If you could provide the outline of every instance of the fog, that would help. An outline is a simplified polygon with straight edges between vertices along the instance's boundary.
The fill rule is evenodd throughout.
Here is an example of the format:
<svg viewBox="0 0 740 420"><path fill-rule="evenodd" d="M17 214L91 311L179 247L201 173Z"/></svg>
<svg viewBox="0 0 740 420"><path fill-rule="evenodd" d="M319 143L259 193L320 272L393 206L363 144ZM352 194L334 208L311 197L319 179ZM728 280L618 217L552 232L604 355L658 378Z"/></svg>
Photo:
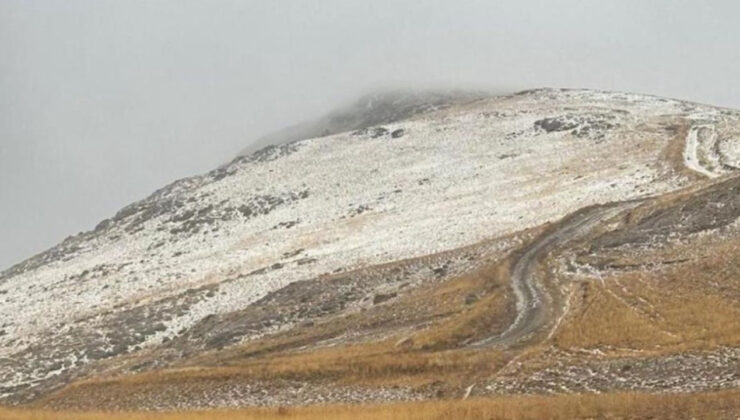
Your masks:
<svg viewBox="0 0 740 420"><path fill-rule="evenodd" d="M55 244L66 236L90 228L125 205L178 178L204 172L228 160L262 134L319 115L359 95L380 88L487 88L506 91L545 86L580 87L642 92L740 108L740 1L401 1L397 0L243 1L77 1L3 0L0 7L0 270Z"/></svg>

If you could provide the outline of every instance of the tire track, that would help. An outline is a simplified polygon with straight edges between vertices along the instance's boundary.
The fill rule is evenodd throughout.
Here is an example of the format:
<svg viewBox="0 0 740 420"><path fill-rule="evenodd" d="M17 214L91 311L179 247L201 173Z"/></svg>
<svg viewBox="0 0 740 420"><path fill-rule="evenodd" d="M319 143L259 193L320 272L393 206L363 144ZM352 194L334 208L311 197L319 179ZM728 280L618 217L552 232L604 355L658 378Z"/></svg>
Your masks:
<svg viewBox="0 0 740 420"><path fill-rule="evenodd" d="M625 210L637 206L640 201L630 201L587 207L572 214L559 222L555 228L543 234L520 252L511 268L511 283L516 299L517 314L513 323L502 333L488 337L471 344L472 348L491 347L509 347L527 340L546 327L557 318L554 314L565 308L556 308L553 304L554 300L547 295L544 285L536 281L534 274L539 262L549 253L573 240L583 236L596 226Z"/></svg>

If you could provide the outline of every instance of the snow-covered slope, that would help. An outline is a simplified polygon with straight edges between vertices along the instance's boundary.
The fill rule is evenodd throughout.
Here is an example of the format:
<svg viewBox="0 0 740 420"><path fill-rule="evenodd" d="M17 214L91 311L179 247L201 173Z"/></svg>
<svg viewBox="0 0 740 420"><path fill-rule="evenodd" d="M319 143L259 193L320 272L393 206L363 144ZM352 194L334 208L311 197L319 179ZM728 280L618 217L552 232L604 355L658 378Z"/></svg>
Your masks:
<svg viewBox="0 0 740 420"><path fill-rule="evenodd" d="M239 310L270 293L297 281L314 279L323 274L451 250L556 220L587 205L644 197L684 187L706 175L718 175L736 169L740 161L740 112L641 95L575 90L546 90L462 102L383 125L269 147L205 175L181 180L124 209L91 232L72 237L51 250L0 274L0 399L19 400L75 377L99 361L151 348L182 333L207 316Z"/></svg>

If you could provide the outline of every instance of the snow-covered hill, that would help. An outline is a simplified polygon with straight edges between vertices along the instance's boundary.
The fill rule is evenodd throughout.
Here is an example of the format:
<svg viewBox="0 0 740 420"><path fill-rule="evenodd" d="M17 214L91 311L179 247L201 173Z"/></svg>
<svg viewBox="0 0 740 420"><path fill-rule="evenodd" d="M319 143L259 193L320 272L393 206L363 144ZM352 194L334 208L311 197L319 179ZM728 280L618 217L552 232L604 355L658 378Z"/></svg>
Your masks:
<svg viewBox="0 0 740 420"><path fill-rule="evenodd" d="M315 279L326 274L443 252L539 226L592 204L621 201L669 192L740 167L740 112L649 96L580 90L543 89L509 96L455 100L437 110L439 104L390 123L267 147L205 175L181 180L126 208L90 232L71 237L58 246L0 274L0 401L22 401L92 371L99 362L152 349L182 334L207 317L237 311L294 282Z"/></svg>

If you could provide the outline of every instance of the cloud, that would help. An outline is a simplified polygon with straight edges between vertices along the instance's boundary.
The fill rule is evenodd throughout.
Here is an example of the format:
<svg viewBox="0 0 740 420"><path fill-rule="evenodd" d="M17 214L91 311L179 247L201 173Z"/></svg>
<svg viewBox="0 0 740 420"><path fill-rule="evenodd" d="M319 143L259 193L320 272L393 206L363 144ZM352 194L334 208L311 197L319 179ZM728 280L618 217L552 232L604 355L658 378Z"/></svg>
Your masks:
<svg viewBox="0 0 740 420"><path fill-rule="evenodd" d="M0 267L5 267L47 247L76 231L88 229L126 204L175 179L210 169L229 159L265 133L324 114L335 105L385 86L517 89L545 86L584 87L644 92L729 106L740 106L740 53L737 47L740 34L735 18L740 14L740 3L729 1L601 1L363 1L323 0L319 2L285 1L28 1L11 0L0 3L0 188Z"/></svg>

